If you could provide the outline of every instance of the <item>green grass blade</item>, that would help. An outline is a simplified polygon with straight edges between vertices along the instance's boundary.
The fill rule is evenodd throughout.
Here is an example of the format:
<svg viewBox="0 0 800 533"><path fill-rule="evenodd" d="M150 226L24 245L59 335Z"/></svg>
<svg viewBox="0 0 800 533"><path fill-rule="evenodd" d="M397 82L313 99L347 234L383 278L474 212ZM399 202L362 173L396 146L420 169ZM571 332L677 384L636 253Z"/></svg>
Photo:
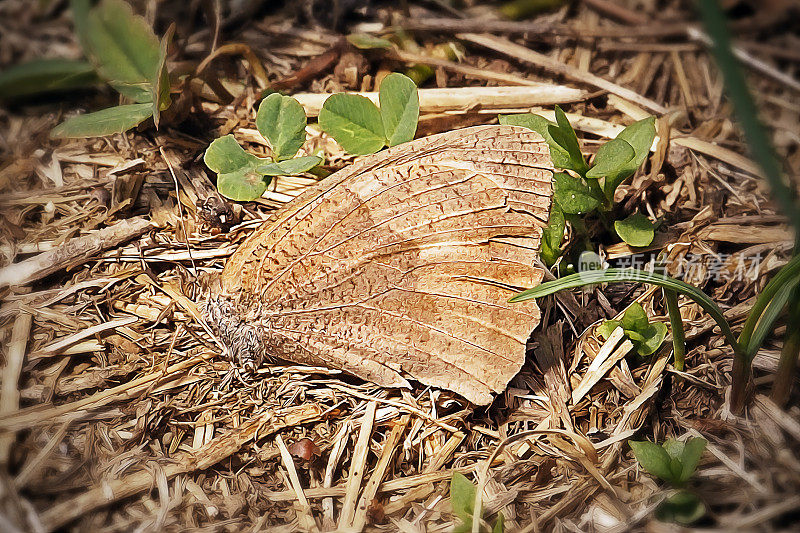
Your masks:
<svg viewBox="0 0 800 533"><path fill-rule="evenodd" d="M752 358L771 329L773 323L788 300L793 288L800 282L800 256L795 256L771 279L757 299L748 316L739 338L739 343L742 347L745 354ZM770 315L766 314L767 309L770 309Z"/></svg>
<svg viewBox="0 0 800 533"><path fill-rule="evenodd" d="M749 340L748 344L742 345L743 349L743 353L747 356L748 362L752 360L762 345L767 336L773 331L774 325L790 300L794 290L800 278L795 278L793 283L787 286L783 291L778 293L768 304L756 326L752 336Z"/></svg>
<svg viewBox="0 0 800 533"><path fill-rule="evenodd" d="M567 276L524 291L511 298L509 302L519 302L549 295L562 290L595 284L608 283L631 282L647 283L673 290L690 298L694 301L710 315L720 327L727 341L736 349L739 345L722 311L713 300L699 289L681 281L662 274L658 274L635 269L625 269L609 268L611 269L583 272Z"/></svg>

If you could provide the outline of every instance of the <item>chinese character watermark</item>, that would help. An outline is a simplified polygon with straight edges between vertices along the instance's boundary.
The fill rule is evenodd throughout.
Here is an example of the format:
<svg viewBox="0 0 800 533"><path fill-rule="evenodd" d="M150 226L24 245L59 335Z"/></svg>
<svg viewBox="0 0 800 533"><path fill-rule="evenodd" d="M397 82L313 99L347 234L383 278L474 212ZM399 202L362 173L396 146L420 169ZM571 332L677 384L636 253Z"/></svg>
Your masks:
<svg viewBox="0 0 800 533"><path fill-rule="evenodd" d="M760 253L753 254L737 253L695 254L690 253L666 260L660 259L652 254L635 254L622 257L606 262L593 252L585 252L581 256L579 267L579 272L584 272L612 267L625 269L629 268L654 272L661 272L670 273L673 277L684 278L695 283L700 283L708 281L724 282L739 281L752 281L758 278L763 257Z"/></svg>

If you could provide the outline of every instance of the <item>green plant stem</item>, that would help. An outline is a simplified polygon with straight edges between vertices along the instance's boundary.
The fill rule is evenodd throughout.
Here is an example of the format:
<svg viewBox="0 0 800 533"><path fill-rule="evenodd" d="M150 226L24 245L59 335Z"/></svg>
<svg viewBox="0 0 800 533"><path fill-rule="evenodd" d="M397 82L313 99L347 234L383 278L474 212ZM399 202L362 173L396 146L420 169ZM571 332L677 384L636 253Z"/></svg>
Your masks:
<svg viewBox="0 0 800 533"><path fill-rule="evenodd" d="M717 0L698 0L697 6L709 35L713 41L712 52L723 75L727 92L754 158L762 170L784 214L788 217L800 237L800 211L792 190L783 180L780 166L770 142L768 132L758 118L757 108L750 93L743 73L732 51L730 37L725 18Z"/></svg>
<svg viewBox="0 0 800 533"><path fill-rule="evenodd" d="M798 358L800 354L800 286L794 289L792 300L789 305L789 314L784 342L772 392L772 399L779 406L784 406L788 401L791 391L792 383L796 370Z"/></svg>
<svg viewBox="0 0 800 533"><path fill-rule="evenodd" d="M663 289L665 299L671 326L672 334L674 357L674 365L676 370L683 371L685 366L685 356L686 352L685 335L682 319L678 303L678 296L676 290L667 289Z"/></svg>
<svg viewBox="0 0 800 533"><path fill-rule="evenodd" d="M731 378L732 382L731 397L730 401L731 405L731 411L736 414L741 414L746 402L747 393L750 387L751 367L750 363L745 356L737 350L734 356L732 374Z"/></svg>

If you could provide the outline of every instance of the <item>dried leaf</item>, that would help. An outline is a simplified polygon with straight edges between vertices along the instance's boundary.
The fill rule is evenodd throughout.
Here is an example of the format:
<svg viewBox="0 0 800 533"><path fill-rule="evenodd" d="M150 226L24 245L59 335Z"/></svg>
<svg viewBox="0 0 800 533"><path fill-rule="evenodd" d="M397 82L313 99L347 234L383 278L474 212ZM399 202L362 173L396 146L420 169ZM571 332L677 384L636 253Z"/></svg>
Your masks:
<svg viewBox="0 0 800 533"><path fill-rule="evenodd" d="M311 461L312 459L321 455L321 449L313 441L307 438L302 438L289 446L288 449L291 455L304 461Z"/></svg>
<svg viewBox="0 0 800 533"><path fill-rule="evenodd" d="M482 126L447 133L404 144L364 159L315 185L278 211L240 247L225 266L218 289L207 300L205 315L238 363L246 367L258 366L266 356L302 363L339 368L383 386L409 386L406 377L451 390L478 404L490 403L493 393L501 392L524 363L526 340L539 322L539 308L507 303L519 287L538 285L544 272L535 264L551 201L551 166L546 143L536 134L520 127Z"/></svg>

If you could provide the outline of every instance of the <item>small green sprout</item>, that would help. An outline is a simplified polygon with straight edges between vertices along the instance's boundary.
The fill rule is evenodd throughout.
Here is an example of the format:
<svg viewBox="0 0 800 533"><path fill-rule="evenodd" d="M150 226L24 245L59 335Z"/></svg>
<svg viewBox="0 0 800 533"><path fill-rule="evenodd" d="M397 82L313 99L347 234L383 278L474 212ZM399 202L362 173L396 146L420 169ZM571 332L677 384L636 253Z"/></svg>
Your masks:
<svg viewBox="0 0 800 533"><path fill-rule="evenodd" d="M454 533L468 533L472 531L473 524L474 506L477 488L474 484L461 473L456 472L452 475L450 486L450 499L453 512L462 522L454 529ZM502 513L498 513L497 517L490 533L504 533L504 517Z"/></svg>
<svg viewBox="0 0 800 533"><path fill-rule="evenodd" d="M702 438L691 438L683 442L670 438L661 445L647 441L629 441L634 456L640 465L649 473L679 490L663 501L656 510L656 517L660 520L680 523L686 525L693 523L705 514L705 506L695 494L683 488L695 472L708 442Z"/></svg>
<svg viewBox="0 0 800 533"><path fill-rule="evenodd" d="M346 36L347 41L355 47L359 49L369 50L370 49L387 49L392 47L393 43L389 40L364 33L355 33Z"/></svg>
<svg viewBox="0 0 800 533"><path fill-rule="evenodd" d="M577 217L597 214L605 224L614 208L614 194L621 183L634 174L647 157L655 135L654 117L648 117L629 126L599 148L591 165L586 162L575 132L561 108L555 107L556 124L536 114L501 115L498 120L503 124L526 127L542 135L548 145L554 166L562 171L554 174L553 187L554 191L550 222L545 231L541 255L546 264L552 266L561 254L560 248L565 226L565 220L569 220L574 228L584 229L583 221ZM636 213L624 219L615 221L613 227L618 236L631 246L641 247L650 245L654 237L654 225L646 216Z"/></svg>
<svg viewBox="0 0 800 533"><path fill-rule="evenodd" d="M621 320L607 320L596 331L606 340L617 327L622 327L625 334L632 342L641 356L651 355L661 346L666 336L668 328L663 322L650 322L645 311L638 302L633 302L625 312Z"/></svg>

